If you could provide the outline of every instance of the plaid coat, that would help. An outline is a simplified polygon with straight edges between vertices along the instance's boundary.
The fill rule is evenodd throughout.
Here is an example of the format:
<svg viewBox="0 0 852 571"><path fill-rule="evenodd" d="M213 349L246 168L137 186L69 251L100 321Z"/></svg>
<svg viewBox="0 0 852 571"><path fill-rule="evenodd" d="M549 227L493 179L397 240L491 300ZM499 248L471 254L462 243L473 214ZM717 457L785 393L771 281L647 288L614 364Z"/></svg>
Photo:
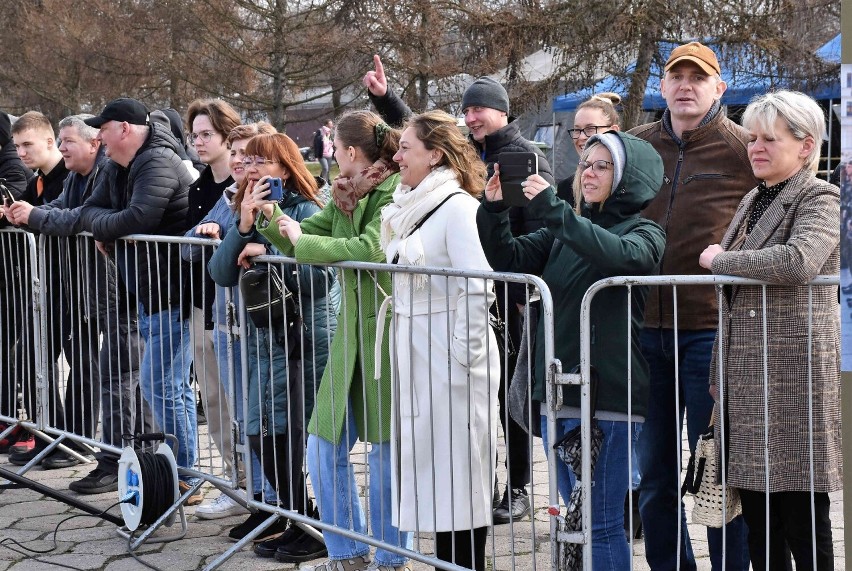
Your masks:
<svg viewBox="0 0 852 571"><path fill-rule="evenodd" d="M817 276L839 274L839 188L818 179L806 168L793 176L739 247L732 246L746 223L758 190L753 190L744 197L722 241L723 252L712 261L712 273L754 278L774 284L766 287L766 327L764 331L763 296L761 286L726 287L722 302L722 316L711 365L711 384L722 380L726 415L728 485L749 490L766 491L764 369L768 380L768 440L769 492L810 490L809 427L813 428L814 483L816 492L829 492L841 489L841 454L839 318L836 286L812 288L812 313L809 320L809 288L800 286ZM809 421L809 389L813 398L813 421ZM763 356L763 336L768 340L766 362ZM809 349L809 328L812 336Z"/></svg>

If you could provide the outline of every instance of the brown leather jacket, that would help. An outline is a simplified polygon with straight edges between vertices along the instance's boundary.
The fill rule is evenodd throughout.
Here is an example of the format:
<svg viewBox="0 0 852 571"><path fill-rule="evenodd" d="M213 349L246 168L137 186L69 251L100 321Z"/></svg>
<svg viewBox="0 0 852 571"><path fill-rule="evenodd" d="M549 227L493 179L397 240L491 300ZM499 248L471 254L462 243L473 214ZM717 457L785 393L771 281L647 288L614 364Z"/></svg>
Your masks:
<svg viewBox="0 0 852 571"><path fill-rule="evenodd" d="M697 275L711 273L699 266L699 256L708 245L720 242L741 200L759 182L754 178L747 154L748 133L719 111L709 122L693 130L684 131L681 147L660 121L636 127L629 132L651 143L664 160L664 182L658 194L642 212L643 216L660 224L666 232L666 246L659 273L663 275ZM714 288L709 286L682 286L677 289L678 309L678 328L687 330L716 329L718 320L717 305ZM674 328L673 288L669 287L652 287L646 304L645 328Z"/></svg>

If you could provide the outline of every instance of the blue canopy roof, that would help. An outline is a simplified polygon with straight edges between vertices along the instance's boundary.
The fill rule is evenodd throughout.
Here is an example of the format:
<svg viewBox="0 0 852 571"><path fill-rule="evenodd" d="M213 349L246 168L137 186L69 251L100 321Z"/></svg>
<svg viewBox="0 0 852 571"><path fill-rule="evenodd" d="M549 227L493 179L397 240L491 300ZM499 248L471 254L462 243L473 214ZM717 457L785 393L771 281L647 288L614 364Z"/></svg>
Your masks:
<svg viewBox="0 0 852 571"><path fill-rule="evenodd" d="M841 63L841 34L838 33L836 36L816 51L817 56L828 62L837 64Z"/></svg>
<svg viewBox="0 0 852 571"><path fill-rule="evenodd" d="M722 79L729 85L721 100L724 105L746 105L756 95L781 86L778 82L777 75L767 68L742 70L735 65L731 65L722 59ZM552 108L554 112L573 111L581 103L595 93L608 92L615 92L625 96L627 91L626 79L611 76L601 80L592 86L575 92L555 97ZM659 90L659 86L663 73L659 61L653 60L648 83L643 100L643 109L647 110L664 109L667 105ZM831 63L840 63L840 33L838 35L819 49L816 54ZM817 99L835 99L840 97L839 78L836 82L811 90L808 94ZM670 42L660 42L659 49L662 60L666 60L671 52L678 44ZM629 75L635 68L635 62L627 68L625 75Z"/></svg>

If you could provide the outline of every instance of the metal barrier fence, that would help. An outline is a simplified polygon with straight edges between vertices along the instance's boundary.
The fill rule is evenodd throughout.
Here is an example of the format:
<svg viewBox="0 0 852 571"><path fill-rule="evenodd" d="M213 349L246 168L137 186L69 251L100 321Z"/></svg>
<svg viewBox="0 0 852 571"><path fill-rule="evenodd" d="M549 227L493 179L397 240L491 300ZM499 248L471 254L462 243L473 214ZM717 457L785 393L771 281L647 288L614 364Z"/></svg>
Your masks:
<svg viewBox="0 0 852 571"><path fill-rule="evenodd" d="M668 330L672 380L663 393L653 379L660 374L658 363L651 362L650 417L640 418L629 411L625 422L645 422L639 445L640 467L653 469L642 475L639 497L645 531L644 554L649 564L681 569L695 566L681 495L682 470L689 454L696 452L692 423L688 391L686 355L688 331L678 331L678 288L715 287L719 309L719 334L708 332L713 348L707 343L698 351L705 354L710 374L704 369L702 390L709 400L709 381L718 378L717 400L726 405L719 409L714 437L722 492L713 510L704 510L705 500L686 500L692 512L692 522L700 529L708 512L717 512L718 525L707 527L712 568L749 569L749 547L765 551L766 569L788 567L794 558L798 568L833 569L830 523L828 519L828 492L837 489L840 469L839 353L838 276L820 276L807 285L769 284L757 280L725 276L657 276L649 277L616 277L598 281L584 295L581 312L581 355L579 375L555 376L554 390L561 391L561 384L581 384L581 468L582 530L595 530L602 507L593 505L592 475L601 476L594 466L591 389L594 335L592 307L600 293L626 287L626 300L631 301L635 290L652 286L673 288L675 328ZM792 542L789 520L779 527L769 517L779 509L777 500L794 506L795 517L804 521L804 532ZM582 569L591 570L596 549L606 550L606 539L584 534ZM640 345L646 357L656 349L647 340L667 332L644 329ZM666 456L675 458L665 486L651 476L658 464L670 469ZM730 519L741 510L749 510L751 522L763 521L762 529L750 528L752 536L747 542L744 516ZM671 439L659 440L660 409L672 405L674 410L665 411ZM635 440L627 439L627 455L620 464L632 477ZM798 460L779 468L779 452L792 449ZM633 381L644 373L627 369L629 394L637 390ZM752 292L745 306L733 303L730 296ZM628 328L625 346L628 358L636 347ZM785 370L798 360L801 356L807 364L804 370ZM756 450L750 450L749 431L759 435ZM750 395L742 379L750 379L759 388ZM799 441L782 440L798 430L806 436ZM581 537L563 533L563 538L576 544ZM638 559L630 542L630 560L635 567ZM653 542L664 542L662 553L654 552ZM798 496L779 494L791 489L803 492ZM804 331L788 330L804 320ZM687 477L696 475L701 468L696 463ZM757 458L753 465L743 465L744 458ZM743 507L731 496L739 490ZM751 406L757 417L744 416ZM626 303L629 321L633 304ZM743 332L753 338L743 344ZM689 428L689 439L680 431ZM742 369L744 362L755 369ZM654 428L649 432L649 418Z"/></svg>
<svg viewBox="0 0 852 571"><path fill-rule="evenodd" d="M183 503L206 482L268 518L209 566L215 568L260 533L289 520L305 524L309 534L328 529L401 558L412 558L454 570L462 567L434 559L434 529L479 526L490 517L497 485L513 487L502 456L497 464L498 389L501 371L520 347L521 324L509 335L508 297L504 286L495 325L488 326L488 309L495 297L489 288L495 279L516 284L545 325L553 320L549 294L537 278L507 274L405 268L379 264L342 263L327 267L296 265L290 258L262 256L253 260L255 267L273 267L292 295L273 327L256 327L235 287L243 273L232 259L226 287L212 286L206 267L218 250L218 240L133 235L108 246L96 244L90 235L61 238L39 236L37 252L31 234L11 230L1 235L31 245L30 266L39 272L17 271L32 278L7 293L32 317L26 328L42 345L26 351L34 376L21 378L20 394L8 397L3 421L36 430L35 451L19 474L56 457L91 462L91 448L98 448L98 467L115 462L124 445L142 446L127 437L156 430L175 434ZM513 521L503 529L491 528L487 557L505 561L503 567L535 567L540 538L534 513L553 503L532 470L527 491L533 503L532 521ZM466 402L467 416L455 418L456 426L439 438L437 432L449 418L425 417L431 438L413 424L418 417L407 409L417 405L417 393L405 392L400 380L421 372L403 366L413 351L424 350L441 365L425 378L428 385L453 377L452 389L430 408L438 416ZM382 305L411 272L462 288L465 307L450 306L447 297L430 297L405 313ZM314 404L320 398L333 405L330 419L352 440L353 452L329 464L320 449L335 439L311 441L310 431L329 436L322 426L308 430ZM327 499L346 479L353 518L339 520ZM329 364L328 386L354 380L352 395L319 394L326 359ZM434 315L427 331L394 334L400 322L425 314ZM390 479L391 466L416 465L413 481ZM416 503L414 520L398 496L419 497L429 490L432 500ZM500 448L513 457L512 446L533 448L533 438L527 435ZM207 417L207 434L197 432L196 407L201 404ZM449 522L436 523L446 514L426 507L450 499ZM392 519L411 529L409 533L389 538ZM474 363L489 363L471 385L468 368ZM450 559L462 551L460 535L449 539ZM479 330L474 347L456 333ZM380 362L379 380L372 380L368 362ZM335 324L336 317L354 311L360 318ZM549 361L553 353L552 333L544 336ZM399 452L419 447L419 457L403 457ZM449 314L463 315L454 331ZM330 516L319 520L314 501ZM448 480L439 480L456 465L459 471ZM367 500L366 516L360 511L361 495ZM273 274L267 272L261 283L270 286ZM456 447L445 459L433 455ZM464 443L472 425L478 434ZM332 347L336 330L342 349ZM109 258L97 251L109 246ZM531 530L515 538L521 527ZM423 461L433 466L423 473Z"/></svg>
<svg viewBox="0 0 852 571"><path fill-rule="evenodd" d="M295 521L301 533L335 532L330 540L360 553L373 546L384 561L414 560L446 569L463 569L450 561L467 561L471 544L484 541L491 568L574 568L579 559L570 545L582 545L582 569L592 569L594 540L591 448L591 308L595 296L608 287L627 287L668 286L679 287L710 287L737 286L763 287L763 331L755 329L766 347L766 299L774 287L741 278L680 276L606 279L592 287L584 297L581 318L581 356L579 372L565 373L555 351L553 306L547 286L533 276L359 263L305 265L279 256L255 256L256 286L272 292L279 280L290 294L273 320L274 306L245 304L236 287L244 272L237 265L239 251L223 253L217 240L132 235L116 243L108 259L88 235L59 239L40 236L37 249L31 234L3 229L0 234L3 265L2 320L0 420L9 425L0 438L23 426L45 440L22 473L59 448L75 460L89 460L86 445L99 448L98 462L115 462L129 435L159 429L175 434L183 503L206 481L266 518L208 566L213 569L260 534ZM521 398L519 420L531 427L539 426L531 379L541 365L547 400L541 411L548 434L556 436L564 385L580 385L579 511L562 510L557 470L561 469L552 445L547 447L547 485L531 470L528 492L533 505L531 521L510 521L508 526L488 526L495 480L512 488L511 473L497 455L497 421L508 420L508 410L496 402ZM511 324L509 287L521 288L525 300L520 323ZM677 467L683 466L680 416L672 424ZM512 395L506 378L501 389L500 372L516 368L521 383ZM635 442L632 429L626 444L625 472L632 477ZM197 432L196 403L202 403L208 422L207 434ZM686 528L674 523L677 550L684 551ZM538 450L539 442L527 433L520 442L530 450ZM675 366L674 401L679 409L679 372ZM837 285L837 278L820 278L812 286ZM533 343L543 344L543 357L536 363ZM245 309L250 305L257 320L273 324L259 327ZM505 456L514 457L512 440L506 437ZM730 564L730 551L720 551L722 561ZM640 558L629 541L631 562ZM764 366L764 386L769 387L768 366ZM209 283L208 266L220 287ZM634 374L628 369L628 395ZM672 518L684 519L682 506ZM670 479L680 484L680 469ZM719 530L724 544L728 528Z"/></svg>

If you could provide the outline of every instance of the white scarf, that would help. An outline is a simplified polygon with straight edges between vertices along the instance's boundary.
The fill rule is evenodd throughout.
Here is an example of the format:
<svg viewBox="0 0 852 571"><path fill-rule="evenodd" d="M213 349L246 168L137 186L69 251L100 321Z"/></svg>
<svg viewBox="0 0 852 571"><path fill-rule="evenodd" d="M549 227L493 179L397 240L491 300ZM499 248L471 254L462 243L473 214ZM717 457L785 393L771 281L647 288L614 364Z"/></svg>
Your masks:
<svg viewBox="0 0 852 571"><path fill-rule="evenodd" d="M396 239L396 252L399 256L399 263L403 265L425 266L425 252L418 232L409 235L413 227L450 195L461 190L455 174L452 170L446 167L439 167L426 176L415 188L400 184L393 194L393 201L382 209L381 242L382 249L388 252L388 246ZM415 290L423 288L428 278L424 273L413 276ZM392 261L392 256L388 255L388 261Z"/></svg>

